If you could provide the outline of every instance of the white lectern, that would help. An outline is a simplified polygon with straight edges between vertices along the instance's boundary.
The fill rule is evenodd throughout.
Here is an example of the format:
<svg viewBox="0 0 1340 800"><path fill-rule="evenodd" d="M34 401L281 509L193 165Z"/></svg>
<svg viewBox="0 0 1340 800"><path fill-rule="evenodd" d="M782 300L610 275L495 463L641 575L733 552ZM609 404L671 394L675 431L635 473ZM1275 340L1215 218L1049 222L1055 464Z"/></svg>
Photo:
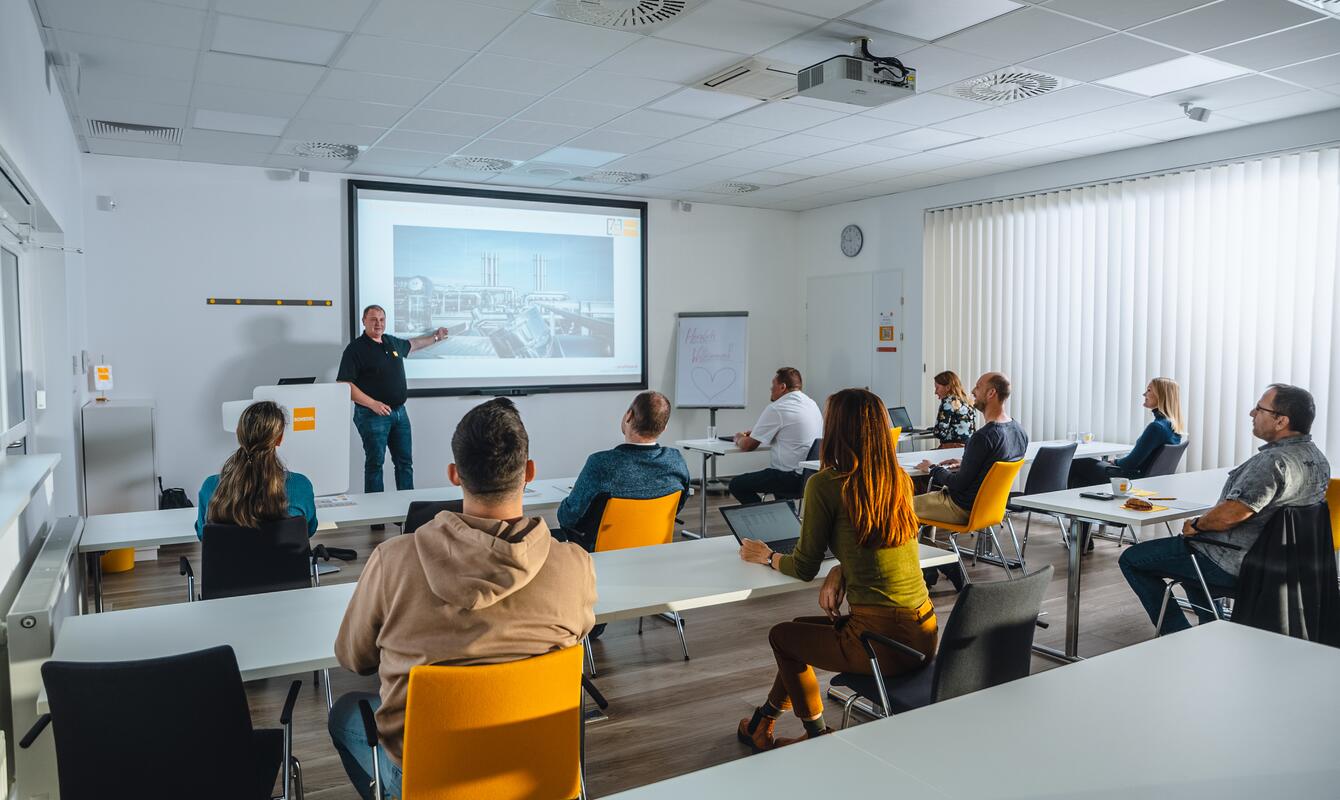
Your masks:
<svg viewBox="0 0 1340 800"><path fill-rule="evenodd" d="M352 414L350 386L343 383L274 385L255 387L252 399L226 402L222 406L223 428L230 432L235 431L242 411L253 402L264 400L274 401L287 410L288 422L279 455L289 469L306 475L312 482L315 496L345 493L349 488L350 458L349 432Z"/></svg>

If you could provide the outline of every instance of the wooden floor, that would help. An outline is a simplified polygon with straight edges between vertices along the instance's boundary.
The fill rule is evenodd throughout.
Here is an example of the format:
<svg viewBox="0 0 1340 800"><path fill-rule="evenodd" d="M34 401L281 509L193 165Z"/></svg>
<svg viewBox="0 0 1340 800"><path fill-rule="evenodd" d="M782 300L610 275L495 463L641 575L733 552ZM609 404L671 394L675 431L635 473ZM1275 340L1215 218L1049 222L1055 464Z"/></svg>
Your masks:
<svg viewBox="0 0 1340 800"><path fill-rule="evenodd" d="M587 727L587 785L594 798L749 755L733 736L737 722L763 700L774 670L766 635L772 623L817 612L817 582L814 590L691 612L685 615L691 661L684 661L674 626L649 618L640 637L634 620L614 623L594 645L600 688L610 700L610 719ZM1095 552L1084 557L1080 654L1090 656L1151 638L1153 629L1117 568L1118 549L1113 541L1099 541ZM302 762L308 798L319 800L356 800L326 732L324 695L314 688L310 674L299 676L305 684L295 717L295 753ZM198 545L161 548L157 562L140 562L132 572L106 576L104 590L107 610L185 601L184 580L178 575L177 558L186 554L198 566ZM1064 634L1066 564L1057 524L1036 516L1027 553L1031 569L1052 562L1057 569L1043 606L1052 627L1038 631L1037 642L1061 648ZM322 544L356 548L359 559L323 580L328 583L355 580L373 546L398 530L391 525L383 532L360 529L320 534ZM249 683L252 714L257 726L278 727L277 716L290 678ZM336 695L355 689L376 691L376 680L333 669L332 682ZM943 579L932 596L942 625L956 597ZM994 580L1003 576L1000 567L983 564L969 571L975 579ZM790 716L780 726L780 735L799 735L802 727ZM728 535L719 515L711 513L710 535ZM1057 664L1035 656L1034 671L1052 668ZM840 722L840 711L828 708L829 724ZM698 516L686 509L691 524ZM1016 529L1024 533L1021 514Z"/></svg>

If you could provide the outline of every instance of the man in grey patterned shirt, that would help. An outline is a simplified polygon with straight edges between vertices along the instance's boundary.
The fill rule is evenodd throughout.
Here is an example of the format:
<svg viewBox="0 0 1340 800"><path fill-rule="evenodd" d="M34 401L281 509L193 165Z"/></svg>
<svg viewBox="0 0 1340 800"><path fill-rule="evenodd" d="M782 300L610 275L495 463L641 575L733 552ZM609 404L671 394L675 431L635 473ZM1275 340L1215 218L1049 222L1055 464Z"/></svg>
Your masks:
<svg viewBox="0 0 1340 800"><path fill-rule="evenodd" d="M1121 570L1153 621L1157 622L1167 578L1179 578L1193 603L1208 608L1210 603L1200 590L1188 553L1188 546L1197 554L1206 581L1212 589L1233 590L1246 553L1253 546L1278 507L1310 505L1324 501L1330 474L1329 462L1312 441L1310 434L1316 406L1307 390L1284 384L1271 385L1251 412L1254 436L1267 442L1250 459L1231 471L1217 504L1201 516L1185 522L1182 537L1155 539L1132 546L1119 559ZM1166 613L1162 633L1169 633L1190 627L1183 613ZM1196 542L1202 538L1231 543L1241 550ZM1211 612L1196 610L1201 622L1213 619Z"/></svg>

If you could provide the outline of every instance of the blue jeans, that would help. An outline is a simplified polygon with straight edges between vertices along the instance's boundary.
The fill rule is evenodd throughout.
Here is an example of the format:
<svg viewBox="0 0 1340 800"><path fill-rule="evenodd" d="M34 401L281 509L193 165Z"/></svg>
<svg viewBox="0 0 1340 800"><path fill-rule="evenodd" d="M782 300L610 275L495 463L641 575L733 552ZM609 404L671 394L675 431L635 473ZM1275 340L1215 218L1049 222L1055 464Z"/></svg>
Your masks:
<svg viewBox="0 0 1340 800"><path fill-rule="evenodd" d="M351 692L340 697L335 703L328 716L328 728L333 744L354 787L364 800L381 800L372 796L372 750L367 744L366 735L358 705L360 700L368 700L374 711L380 706L381 700L377 694L366 692ZM401 793L401 769L392 762L386 754L383 747L379 752L379 769L384 798L398 798Z"/></svg>
<svg viewBox="0 0 1340 800"><path fill-rule="evenodd" d="M1209 609L1212 601L1205 597L1193 567L1187 545L1181 536L1152 539L1138 543L1125 550L1119 560L1119 566L1127 581L1143 605L1152 623L1157 622L1168 578L1180 580L1189 600L1194 604ZM1225 594L1231 593L1237 582L1237 577L1225 571L1207 557L1198 554L1197 559L1202 573L1212 592L1223 589ZM1191 626L1180 609L1171 598L1165 615L1161 632L1165 634L1187 629ZM1201 623L1214 620L1213 613L1196 608L1196 614Z"/></svg>
<svg viewBox="0 0 1340 800"><path fill-rule="evenodd" d="M365 453L364 493L383 492L383 473L386 450L389 448L394 466L396 488L400 490L413 489L412 437L410 423L406 407L402 405L388 415L382 416L362 406L355 406L353 420L360 435Z"/></svg>

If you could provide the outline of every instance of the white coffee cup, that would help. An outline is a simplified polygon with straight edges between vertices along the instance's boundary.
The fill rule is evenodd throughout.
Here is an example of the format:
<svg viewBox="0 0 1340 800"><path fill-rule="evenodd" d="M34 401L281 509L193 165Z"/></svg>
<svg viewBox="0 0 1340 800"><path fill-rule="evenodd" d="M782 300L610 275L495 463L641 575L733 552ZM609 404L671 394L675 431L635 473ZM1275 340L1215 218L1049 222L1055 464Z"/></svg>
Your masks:
<svg viewBox="0 0 1340 800"><path fill-rule="evenodd" d="M1132 486L1131 479L1124 477L1113 477L1111 480L1112 493L1116 495L1126 495L1130 493Z"/></svg>

